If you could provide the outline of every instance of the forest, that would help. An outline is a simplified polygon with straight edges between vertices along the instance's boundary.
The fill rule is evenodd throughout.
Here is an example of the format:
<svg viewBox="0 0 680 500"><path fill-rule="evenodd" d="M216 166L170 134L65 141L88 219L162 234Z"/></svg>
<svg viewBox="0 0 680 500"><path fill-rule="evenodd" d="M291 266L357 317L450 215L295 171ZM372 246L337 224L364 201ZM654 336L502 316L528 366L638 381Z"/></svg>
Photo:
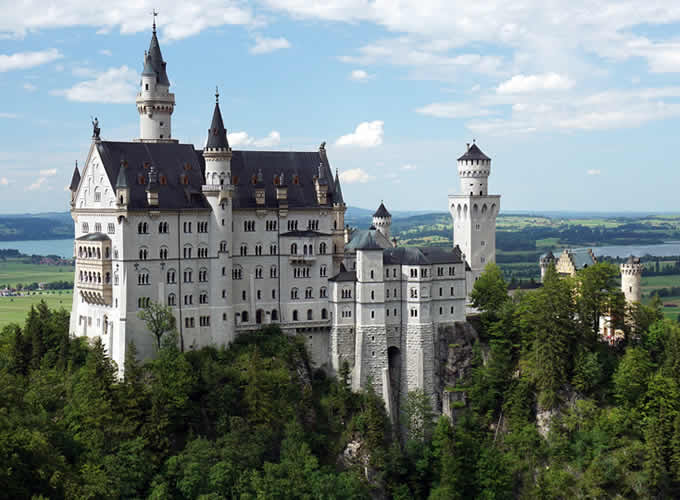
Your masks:
<svg viewBox="0 0 680 500"><path fill-rule="evenodd" d="M465 394L450 418L436 416L429 397L422 392L409 393L398 425L391 426L380 398L370 390L354 394L349 387L349 368L346 363L336 379L311 366L301 338L285 335L275 326L240 337L228 347L181 352L174 332L163 334L155 359L137 362L132 345L122 380L99 340L89 345L68 335L68 313L41 304L31 309L23 325L9 324L0 332L0 496L11 498L289 499L378 498L410 499L603 498L671 498L680 495L680 325L664 319L658 304L626 306L619 288L617 268L605 262L583 270L575 278L560 278L551 268L541 289L509 295L500 268L491 264L476 284L471 298L481 312L479 338L467 376L452 389ZM598 333L600 316L608 314L623 337L614 344L603 342Z"/></svg>

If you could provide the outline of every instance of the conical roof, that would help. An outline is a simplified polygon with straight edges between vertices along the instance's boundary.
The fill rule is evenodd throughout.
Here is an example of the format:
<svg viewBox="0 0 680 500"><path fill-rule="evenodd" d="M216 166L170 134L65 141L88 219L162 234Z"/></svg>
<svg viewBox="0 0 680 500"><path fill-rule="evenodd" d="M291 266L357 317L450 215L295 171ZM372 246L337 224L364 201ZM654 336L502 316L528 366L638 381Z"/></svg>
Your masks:
<svg viewBox="0 0 680 500"><path fill-rule="evenodd" d="M219 94L216 93L216 101L211 124L209 131L206 148L213 149L228 149L229 147L226 129L225 129L218 100Z"/></svg>
<svg viewBox="0 0 680 500"><path fill-rule="evenodd" d="M382 201L381 203L377 210L373 215L373 217L384 218L391 217L391 215L384 205Z"/></svg>
<svg viewBox="0 0 680 500"><path fill-rule="evenodd" d="M118 174L115 188L118 189L123 189L128 188L127 180L126 178L125 167L121 164Z"/></svg>
<svg viewBox="0 0 680 500"><path fill-rule="evenodd" d="M344 201L342 193L338 171L336 170L335 182L334 189L335 194L334 195L334 203L339 204L344 204Z"/></svg>
<svg viewBox="0 0 680 500"><path fill-rule="evenodd" d="M157 79L157 83L168 86L171 86L166 71L166 64L163 60L159 42L157 38L155 26L154 27L147 56L145 63L144 74L148 71L147 65L150 65L151 68L156 75Z"/></svg>
<svg viewBox="0 0 680 500"><path fill-rule="evenodd" d="M77 190L80 182L81 178L78 167L76 162L70 186L70 190L74 192Z"/></svg>
<svg viewBox="0 0 680 500"><path fill-rule="evenodd" d="M459 159L458 157L458 161L465 160L491 160L488 156L483 153L474 142L471 146L469 146L465 154L463 154Z"/></svg>

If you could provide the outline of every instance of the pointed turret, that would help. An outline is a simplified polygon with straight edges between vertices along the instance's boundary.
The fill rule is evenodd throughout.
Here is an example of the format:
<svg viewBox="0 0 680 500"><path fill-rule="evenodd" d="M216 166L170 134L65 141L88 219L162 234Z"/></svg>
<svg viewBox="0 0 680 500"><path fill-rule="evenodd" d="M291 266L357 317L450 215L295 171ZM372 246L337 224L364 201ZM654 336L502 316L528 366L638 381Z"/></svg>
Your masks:
<svg viewBox="0 0 680 500"><path fill-rule="evenodd" d="M227 134L223 121L219 104L219 93L216 89L216 95L215 93L216 100L211 125L208 132L208 137L206 145L206 149L229 149Z"/></svg>
<svg viewBox="0 0 680 500"><path fill-rule="evenodd" d="M136 99L136 103L140 119L140 142L177 142L172 139L171 116L174 110L175 101L174 94L169 92L170 84L156 32L156 26L154 20L152 35L148 51L144 52L144 65L141 77L141 87Z"/></svg>
<svg viewBox="0 0 680 500"><path fill-rule="evenodd" d="M341 187L338 170L336 168L336 172L334 184L334 202L335 204L344 205L344 201L342 193Z"/></svg>
<svg viewBox="0 0 680 500"><path fill-rule="evenodd" d="M125 165L121 164L117 178L115 189L124 189L128 188L128 187L125 170Z"/></svg>
<svg viewBox="0 0 680 500"><path fill-rule="evenodd" d="M76 161L72 178L70 185L70 191L74 192L77 191L81 178L80 173L78 167L77 161Z"/></svg>
<svg viewBox="0 0 680 500"><path fill-rule="evenodd" d="M382 201L380 205L374 214L372 219L373 225L378 230L389 240L390 239L391 219L391 215L387 209Z"/></svg>
<svg viewBox="0 0 680 500"><path fill-rule="evenodd" d="M129 187L127 182L126 173L126 161L121 158L120 165L115 187L116 195L117 202L119 207L126 207L129 202Z"/></svg>

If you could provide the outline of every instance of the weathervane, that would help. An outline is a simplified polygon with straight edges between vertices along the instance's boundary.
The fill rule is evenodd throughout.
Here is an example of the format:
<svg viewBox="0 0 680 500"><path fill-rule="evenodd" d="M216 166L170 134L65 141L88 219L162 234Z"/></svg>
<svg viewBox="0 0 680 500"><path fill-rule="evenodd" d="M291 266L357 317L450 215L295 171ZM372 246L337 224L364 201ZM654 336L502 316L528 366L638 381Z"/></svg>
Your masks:
<svg viewBox="0 0 680 500"><path fill-rule="evenodd" d="M153 32L155 35L156 31L156 18L158 14L158 12L154 9L152 9L153 23Z"/></svg>
<svg viewBox="0 0 680 500"><path fill-rule="evenodd" d="M219 103L219 93L218 86L216 86L215 96L216 98L216 103Z"/></svg>

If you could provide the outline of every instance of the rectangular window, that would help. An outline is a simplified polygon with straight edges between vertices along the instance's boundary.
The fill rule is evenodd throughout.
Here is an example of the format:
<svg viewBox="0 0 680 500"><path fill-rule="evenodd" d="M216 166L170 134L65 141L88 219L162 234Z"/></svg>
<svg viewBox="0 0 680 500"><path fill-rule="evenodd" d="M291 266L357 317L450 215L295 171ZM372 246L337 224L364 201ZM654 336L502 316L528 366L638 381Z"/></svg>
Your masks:
<svg viewBox="0 0 680 500"><path fill-rule="evenodd" d="M99 233L103 230L102 229L101 223L95 223L95 232Z"/></svg>
<svg viewBox="0 0 680 500"><path fill-rule="evenodd" d="M115 232L115 224L113 223L108 223L107 228L107 229L108 234L114 234Z"/></svg>

